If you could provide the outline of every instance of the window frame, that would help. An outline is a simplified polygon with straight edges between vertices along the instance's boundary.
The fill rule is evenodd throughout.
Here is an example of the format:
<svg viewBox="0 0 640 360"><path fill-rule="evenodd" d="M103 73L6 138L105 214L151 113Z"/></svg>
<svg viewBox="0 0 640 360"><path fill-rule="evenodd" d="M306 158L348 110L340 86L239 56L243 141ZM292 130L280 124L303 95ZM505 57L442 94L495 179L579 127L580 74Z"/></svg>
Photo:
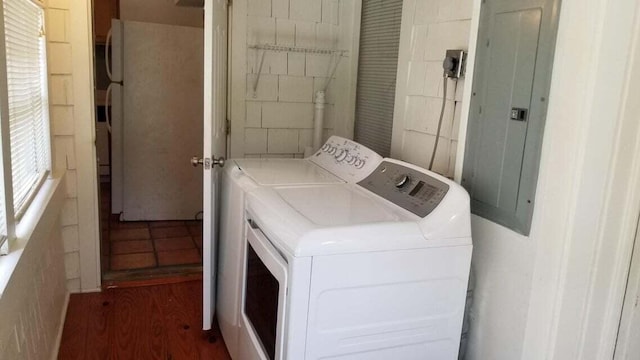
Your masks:
<svg viewBox="0 0 640 360"><path fill-rule="evenodd" d="M42 19L42 35L44 39L43 43L44 73L42 77L43 84L43 96L46 100L42 115L47 117L46 122L48 154L48 168L38 179L20 209L14 211L13 187L9 114L9 97L7 68L5 26L6 21L3 1L2 3L0 21L0 200L5 199L0 204L6 226L6 235L0 234L0 255L5 255L10 252L16 240L16 227L24 214L28 210L34 199L41 189L46 179L51 177L53 165L52 160L52 150L50 107L48 102L49 92L48 54L46 32L46 20L44 3L38 0L22 0L30 3L39 8Z"/></svg>

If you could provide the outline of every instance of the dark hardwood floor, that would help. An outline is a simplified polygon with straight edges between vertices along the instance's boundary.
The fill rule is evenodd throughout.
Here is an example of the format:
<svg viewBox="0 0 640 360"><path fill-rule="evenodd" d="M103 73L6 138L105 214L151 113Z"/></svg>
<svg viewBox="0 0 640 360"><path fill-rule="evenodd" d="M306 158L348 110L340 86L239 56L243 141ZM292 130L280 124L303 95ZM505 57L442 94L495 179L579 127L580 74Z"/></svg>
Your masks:
<svg viewBox="0 0 640 360"><path fill-rule="evenodd" d="M206 333L201 330L202 314L202 281L190 281L163 285L109 289L100 293L78 294L71 295L63 332L58 359L159 359L166 360L195 359L225 360L230 358L218 329Z"/></svg>

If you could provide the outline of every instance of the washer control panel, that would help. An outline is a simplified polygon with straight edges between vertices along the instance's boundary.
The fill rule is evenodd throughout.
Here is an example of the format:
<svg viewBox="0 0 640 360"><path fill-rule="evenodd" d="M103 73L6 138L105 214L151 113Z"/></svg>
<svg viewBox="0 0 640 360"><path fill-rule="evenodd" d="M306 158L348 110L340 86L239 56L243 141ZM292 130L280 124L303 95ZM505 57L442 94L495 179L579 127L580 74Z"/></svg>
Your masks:
<svg viewBox="0 0 640 360"><path fill-rule="evenodd" d="M357 182L363 179L376 168L382 160L382 157L370 149L356 142L337 136L333 136L309 159L313 162L343 179L349 182Z"/></svg>
<svg viewBox="0 0 640 360"><path fill-rule="evenodd" d="M358 184L368 190L405 209L421 217L425 217L433 211L441 202L449 190L449 185L423 172L398 164L386 161L382 161L379 165L373 172Z"/></svg>

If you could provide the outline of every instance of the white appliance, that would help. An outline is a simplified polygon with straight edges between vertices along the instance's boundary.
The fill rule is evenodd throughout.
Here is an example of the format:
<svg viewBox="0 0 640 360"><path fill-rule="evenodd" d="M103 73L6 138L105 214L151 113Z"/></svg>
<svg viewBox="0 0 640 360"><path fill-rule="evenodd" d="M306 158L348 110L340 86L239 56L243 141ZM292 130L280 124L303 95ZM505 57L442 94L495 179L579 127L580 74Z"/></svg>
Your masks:
<svg viewBox="0 0 640 360"><path fill-rule="evenodd" d="M335 359L372 360L457 359L463 318L472 249L468 195L464 189L450 180L415 166L386 158L362 180L356 183L261 187L248 193L246 203L246 235L243 268L241 320L237 360L272 359L286 360Z"/></svg>
<svg viewBox="0 0 640 360"><path fill-rule="evenodd" d="M202 153L203 143L203 42L203 29L199 28L119 20L113 19L112 23L111 36L112 47L107 44L107 54L111 53L111 62L107 61L108 72L112 83L108 92L111 96L111 159L112 213L121 215L121 220L170 220L193 219L202 209L202 171L190 165L189 160L193 155Z"/></svg>
<svg viewBox="0 0 640 360"><path fill-rule="evenodd" d="M332 136L323 146L321 151L306 159L243 159L227 161L222 174L219 243L217 276L204 276L204 281L212 282L217 277L217 291L216 312L221 331L230 354L237 359L240 324L241 289L243 267L242 261L245 250L245 199L247 193L258 188L285 185L294 185L343 184L347 182L356 182L362 180L363 176L375 169L382 159L379 155L364 146L343 138ZM210 329L212 319L205 316L203 329ZM204 313L213 313L205 309Z"/></svg>

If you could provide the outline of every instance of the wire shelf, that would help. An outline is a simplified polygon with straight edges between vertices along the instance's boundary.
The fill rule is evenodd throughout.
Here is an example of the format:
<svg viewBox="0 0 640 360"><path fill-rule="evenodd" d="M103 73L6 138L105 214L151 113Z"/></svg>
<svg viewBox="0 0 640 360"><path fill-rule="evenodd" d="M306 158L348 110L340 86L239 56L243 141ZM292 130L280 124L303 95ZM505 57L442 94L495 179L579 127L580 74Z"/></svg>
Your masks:
<svg viewBox="0 0 640 360"><path fill-rule="evenodd" d="M259 50L281 52L290 52L311 54L326 55L346 55L348 51L344 50L327 49L315 48L308 48L287 46L273 45L253 45L248 48Z"/></svg>

